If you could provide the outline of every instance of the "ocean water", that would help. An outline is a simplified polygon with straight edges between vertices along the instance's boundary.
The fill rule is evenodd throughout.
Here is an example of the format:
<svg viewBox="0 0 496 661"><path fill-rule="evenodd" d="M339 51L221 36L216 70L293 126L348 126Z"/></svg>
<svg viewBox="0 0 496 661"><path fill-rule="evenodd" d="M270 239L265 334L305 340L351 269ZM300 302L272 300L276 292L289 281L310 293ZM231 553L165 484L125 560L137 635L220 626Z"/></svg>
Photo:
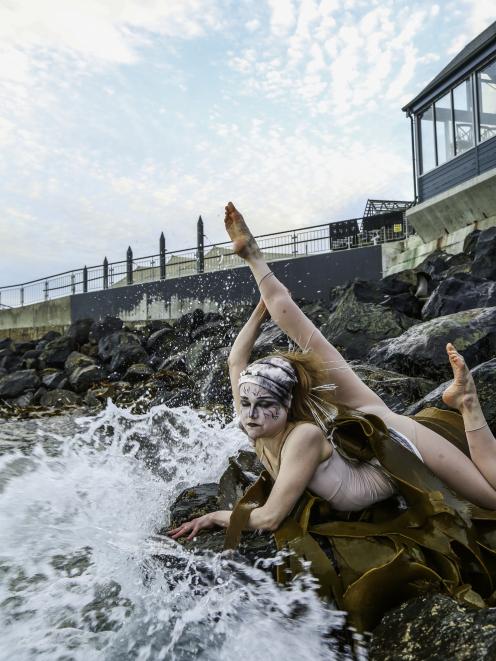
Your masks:
<svg viewBox="0 0 496 661"><path fill-rule="evenodd" d="M68 415L40 420L0 422L0 659L9 661L40 660L54 661L129 660L240 660L253 656L276 661L348 659L348 652L338 647L336 633L343 627L344 615L331 609L316 596L311 576L298 577L286 590L278 586L267 572L236 560L230 555L189 553L173 540L157 537L157 530L168 523L169 506L185 487L218 479L227 465L227 458L246 445L246 439L234 426L210 419L189 408L155 407L145 415L134 415L109 401L105 410L91 418Z"/></svg>

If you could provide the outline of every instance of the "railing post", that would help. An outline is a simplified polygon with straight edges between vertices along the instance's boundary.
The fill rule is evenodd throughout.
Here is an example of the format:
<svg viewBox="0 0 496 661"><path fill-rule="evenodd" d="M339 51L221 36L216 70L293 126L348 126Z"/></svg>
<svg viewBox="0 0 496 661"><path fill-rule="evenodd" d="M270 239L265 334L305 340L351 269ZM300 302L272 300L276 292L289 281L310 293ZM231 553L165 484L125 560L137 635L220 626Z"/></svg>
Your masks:
<svg viewBox="0 0 496 661"><path fill-rule="evenodd" d="M75 280L75 274L73 273L71 273L71 293L74 295L76 291Z"/></svg>
<svg viewBox="0 0 496 661"><path fill-rule="evenodd" d="M127 284L130 285L133 283L133 255L131 247L129 246L127 250L126 256L127 264Z"/></svg>
<svg viewBox="0 0 496 661"><path fill-rule="evenodd" d="M24 305L24 287L20 287L20 306L23 307Z"/></svg>
<svg viewBox="0 0 496 661"><path fill-rule="evenodd" d="M203 220L200 214L197 224L197 273L203 273L204 269L204 231Z"/></svg>
<svg viewBox="0 0 496 661"><path fill-rule="evenodd" d="M329 232L329 249L331 252L333 248L332 241L332 237L331 224L330 222L328 226Z"/></svg>
<svg viewBox="0 0 496 661"><path fill-rule="evenodd" d="M106 257L104 258L103 267L103 289L108 289L108 261Z"/></svg>
<svg viewBox="0 0 496 661"><path fill-rule="evenodd" d="M84 266L83 271L83 293L87 293L88 291L88 270L86 266Z"/></svg>
<svg viewBox="0 0 496 661"><path fill-rule="evenodd" d="M44 298L46 302L49 298L49 283L47 279L44 284Z"/></svg>
<svg viewBox="0 0 496 661"><path fill-rule="evenodd" d="M297 253L298 252L297 247L297 234L294 232L292 236L293 250L292 252L294 257Z"/></svg>
<svg viewBox="0 0 496 661"><path fill-rule="evenodd" d="M165 281L166 277L166 245L164 233L162 232L160 236L159 246L160 260L160 279Z"/></svg>

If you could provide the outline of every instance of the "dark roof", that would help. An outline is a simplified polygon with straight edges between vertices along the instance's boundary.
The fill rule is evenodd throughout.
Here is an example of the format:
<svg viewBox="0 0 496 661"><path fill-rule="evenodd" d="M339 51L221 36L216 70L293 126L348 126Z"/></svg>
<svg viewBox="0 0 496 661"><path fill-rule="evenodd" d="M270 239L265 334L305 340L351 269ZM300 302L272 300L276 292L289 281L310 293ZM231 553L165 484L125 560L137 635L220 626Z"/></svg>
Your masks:
<svg viewBox="0 0 496 661"><path fill-rule="evenodd" d="M455 71L460 68L493 40L496 40L496 21L490 25L481 33L465 46L442 70L415 98L402 108L403 111L407 111L421 99L438 86Z"/></svg>

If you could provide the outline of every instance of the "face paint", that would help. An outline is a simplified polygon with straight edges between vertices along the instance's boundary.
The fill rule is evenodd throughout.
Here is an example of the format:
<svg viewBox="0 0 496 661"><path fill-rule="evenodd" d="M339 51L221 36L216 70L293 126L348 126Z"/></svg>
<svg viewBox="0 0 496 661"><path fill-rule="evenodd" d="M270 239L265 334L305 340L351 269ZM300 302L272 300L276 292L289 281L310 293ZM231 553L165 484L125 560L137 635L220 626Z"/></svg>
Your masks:
<svg viewBox="0 0 496 661"><path fill-rule="evenodd" d="M250 439L254 440L260 437L272 437L276 435L285 428L287 421L287 410L270 391L256 384L248 383L243 383L240 388L240 420Z"/></svg>

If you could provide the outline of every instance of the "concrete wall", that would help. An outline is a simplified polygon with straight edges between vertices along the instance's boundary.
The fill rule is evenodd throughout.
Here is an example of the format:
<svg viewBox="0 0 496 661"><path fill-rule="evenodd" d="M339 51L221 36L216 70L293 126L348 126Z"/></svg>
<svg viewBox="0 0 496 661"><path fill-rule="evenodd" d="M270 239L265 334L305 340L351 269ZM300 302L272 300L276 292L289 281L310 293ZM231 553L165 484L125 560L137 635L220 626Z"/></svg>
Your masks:
<svg viewBox="0 0 496 661"><path fill-rule="evenodd" d="M418 266L428 255L436 250L442 250L454 255L462 252L465 238L476 229L483 230L496 225L496 215L483 220L475 222L449 234L444 234L440 239L425 242L417 235L413 235L406 240L387 244L383 244L383 272L385 276Z"/></svg>
<svg viewBox="0 0 496 661"><path fill-rule="evenodd" d="M413 207L406 212L407 220L415 229L420 238L427 243L454 233L475 223L496 216L496 168L495 168L433 197L424 202Z"/></svg>
<svg viewBox="0 0 496 661"><path fill-rule="evenodd" d="M2 309L0 313L0 338L9 336L13 339L34 339L41 336L49 330L63 332L71 322L71 296L16 308Z"/></svg>
<svg viewBox="0 0 496 661"><path fill-rule="evenodd" d="M197 307L207 311L214 311L240 303L253 303L259 298L258 290L249 269L244 266L225 270L152 282L139 283L85 294L81 294L13 309L0 311L0 337L10 336L15 339L30 339L39 337L49 330L64 331L72 321L83 318L101 319L107 315L118 316L132 326L138 326L155 319L174 319ZM294 297L310 301L329 298L329 289L355 279L376 280L382 278L382 264L381 245L312 255L286 260L279 260L269 263L275 274L291 291Z"/></svg>

